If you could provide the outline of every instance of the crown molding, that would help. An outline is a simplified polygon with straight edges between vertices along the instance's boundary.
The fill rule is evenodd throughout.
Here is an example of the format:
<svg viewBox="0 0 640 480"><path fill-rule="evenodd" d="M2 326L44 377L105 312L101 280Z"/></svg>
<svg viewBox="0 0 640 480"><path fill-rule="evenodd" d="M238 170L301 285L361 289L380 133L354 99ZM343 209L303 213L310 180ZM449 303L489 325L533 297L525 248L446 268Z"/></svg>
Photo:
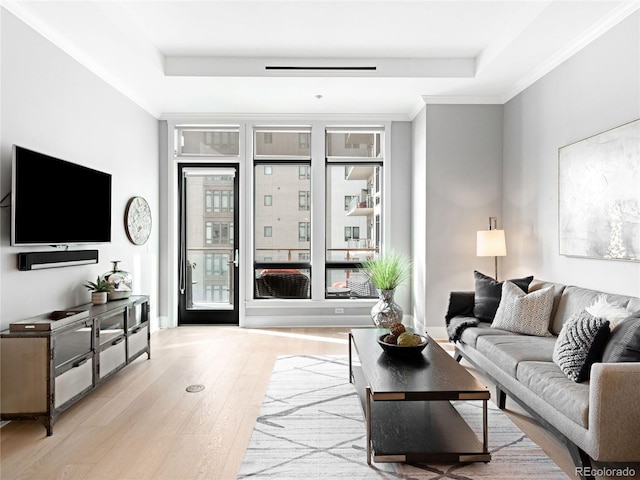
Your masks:
<svg viewBox="0 0 640 480"><path fill-rule="evenodd" d="M500 104L504 103L500 96L494 96L490 95L486 96L481 96L445 95L423 95L422 98L424 104L496 104Z"/></svg>
<svg viewBox="0 0 640 480"><path fill-rule="evenodd" d="M632 1L623 3L600 21L591 29L572 42L563 49L559 51L552 57L515 83L512 88L508 89L502 97L500 102L505 103L514 97L525 90L546 75L619 23L635 12L640 9L640 1Z"/></svg>

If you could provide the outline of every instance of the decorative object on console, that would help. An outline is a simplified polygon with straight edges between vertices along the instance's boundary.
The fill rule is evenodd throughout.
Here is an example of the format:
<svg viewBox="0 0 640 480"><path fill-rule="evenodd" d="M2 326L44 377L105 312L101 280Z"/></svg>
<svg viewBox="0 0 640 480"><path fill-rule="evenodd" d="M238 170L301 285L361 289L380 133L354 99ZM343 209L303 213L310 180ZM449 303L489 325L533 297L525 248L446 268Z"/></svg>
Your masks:
<svg viewBox="0 0 640 480"><path fill-rule="evenodd" d="M111 289L111 284L107 281L97 276L96 282L89 281L84 285L91 293L91 302L95 305L101 305L107 303L108 293Z"/></svg>
<svg viewBox="0 0 640 480"><path fill-rule="evenodd" d="M108 293L108 301L128 298L132 295L133 277L129 272L118 269L119 260L117 261L111 261L113 266L111 271L105 273L101 276L102 280L108 282L111 287Z"/></svg>
<svg viewBox="0 0 640 480"><path fill-rule="evenodd" d="M474 271L475 289L473 312L473 316L481 320L488 322L492 322L495 316L501 300L503 282L498 282L478 271ZM533 281L533 276L530 276L521 278L508 280L519 287L524 293L528 293L529 284Z"/></svg>
<svg viewBox="0 0 640 480"><path fill-rule="evenodd" d="M565 322L555 344L552 358L554 363L564 372L567 377L577 383L581 383L589 379L592 364L600 360L604 348L610 331L608 321L601 318L595 317L583 309L574 315Z"/></svg>
<svg viewBox="0 0 640 480"><path fill-rule="evenodd" d="M143 245L148 239L150 235L152 224L152 220L150 208L147 202L143 197L136 196L131 198L126 206L124 220L126 232L128 237L131 242L137 245Z"/></svg>
<svg viewBox="0 0 640 480"><path fill-rule="evenodd" d="M403 314L403 310L394 300L395 289L403 282L409 279L411 274L412 264L408 257L392 251L378 257L365 260L362 264L362 270L378 291L379 299L377 303L372 307L371 312L372 320L377 327L384 328L389 328L393 323L402 321Z"/></svg>
<svg viewBox="0 0 640 480"><path fill-rule="evenodd" d="M640 261L640 232L638 228L637 213L640 209L640 141L640 119L560 148L558 153L559 177L559 253L563 255L617 260Z"/></svg>
<svg viewBox="0 0 640 480"><path fill-rule="evenodd" d="M527 294L520 288L510 281L505 281L502 286L501 300L491 327L527 335L540 336L552 336L549 330L549 326L554 298L554 289L550 287L532 292Z"/></svg>
<svg viewBox="0 0 640 480"><path fill-rule="evenodd" d="M506 256L506 243L504 230L497 230L497 217L489 217L489 230L477 231L477 256L494 256L495 274L495 280L498 281L498 273L497 256Z"/></svg>

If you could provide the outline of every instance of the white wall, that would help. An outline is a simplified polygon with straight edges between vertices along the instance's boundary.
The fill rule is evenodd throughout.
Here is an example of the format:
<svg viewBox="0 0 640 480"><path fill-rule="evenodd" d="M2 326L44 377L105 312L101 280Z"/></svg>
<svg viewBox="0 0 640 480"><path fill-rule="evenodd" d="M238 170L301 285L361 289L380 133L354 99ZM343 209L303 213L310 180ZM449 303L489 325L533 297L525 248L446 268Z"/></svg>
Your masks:
<svg viewBox="0 0 640 480"><path fill-rule="evenodd" d="M494 270L493 257L476 257L476 231L487 229L489 216L497 216L499 228L503 225L501 208L502 192L502 105L427 105L424 116L418 123L425 125L425 145L426 167L417 171L414 188L418 197L424 195L425 208L422 213L426 218L417 219L417 223L424 223L425 238L424 245L415 245L420 249L424 248L425 259L423 277L425 297L423 322L430 334L435 335L443 328L449 293L453 290L473 289L473 270L476 269L492 276ZM414 237L422 233L416 232Z"/></svg>
<svg viewBox="0 0 640 480"><path fill-rule="evenodd" d="M503 208L508 247L508 255L505 263L509 277L532 274L539 278L616 293L640 296L640 263L586 259L561 256L558 249L558 148L633 120L640 118L640 14L636 12L509 102L504 107L504 195Z"/></svg>
<svg viewBox="0 0 640 480"><path fill-rule="evenodd" d="M26 272L18 271L16 253L24 251L52 250L47 247L10 247L10 209L2 208L0 222L0 265L1 283L0 328L5 329L13 321L59 309L69 308L90 301L89 294L82 284L111 269L110 260L121 260L120 268L134 273L134 294L151 294L152 318L157 314L158 268L159 181L158 122L152 117L4 9L1 9L1 83L0 192L2 197L11 190L11 145L16 144L110 173L112 177L112 243L86 247L99 249L99 263L95 265L68 267ZM137 195L145 197L151 206L154 224L151 237L145 246L135 246L128 241L123 224L124 209L129 198ZM60 199L43 199L43 201L60 201Z"/></svg>
<svg viewBox="0 0 640 480"><path fill-rule="evenodd" d="M413 273L413 308L415 320L424 324L426 304L426 268L427 264L426 257L426 206L427 202L426 179L426 108L423 108L414 119L412 125L412 162L411 169L412 173L411 184L412 212L411 228Z"/></svg>

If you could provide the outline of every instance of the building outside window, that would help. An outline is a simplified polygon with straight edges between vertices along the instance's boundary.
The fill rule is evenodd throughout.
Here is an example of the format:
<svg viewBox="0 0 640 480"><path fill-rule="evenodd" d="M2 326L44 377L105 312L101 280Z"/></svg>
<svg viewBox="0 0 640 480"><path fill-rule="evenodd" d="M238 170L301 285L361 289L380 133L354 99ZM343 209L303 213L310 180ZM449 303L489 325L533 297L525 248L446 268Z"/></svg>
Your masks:
<svg viewBox="0 0 640 480"><path fill-rule="evenodd" d="M272 227L271 236L256 237L254 244L255 298L309 298L311 275L310 255L312 230L310 214L311 192L311 131L309 127L255 127L254 132L254 199L254 219L255 231L259 231L266 226ZM269 174L264 168L270 166Z"/></svg>

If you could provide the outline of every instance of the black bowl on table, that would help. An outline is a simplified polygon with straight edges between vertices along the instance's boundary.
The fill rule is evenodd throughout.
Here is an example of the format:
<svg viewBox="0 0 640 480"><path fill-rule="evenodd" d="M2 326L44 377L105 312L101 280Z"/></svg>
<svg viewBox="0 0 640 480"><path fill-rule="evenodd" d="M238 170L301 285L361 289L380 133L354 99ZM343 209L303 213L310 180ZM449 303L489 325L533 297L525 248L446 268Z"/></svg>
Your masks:
<svg viewBox="0 0 640 480"><path fill-rule="evenodd" d="M386 333L378 338L378 343L387 354L398 357L410 357L420 355L426 346L429 340L429 338L423 335L418 335L421 339L421 343L414 346L399 345L387 343L382 340L388 335Z"/></svg>

